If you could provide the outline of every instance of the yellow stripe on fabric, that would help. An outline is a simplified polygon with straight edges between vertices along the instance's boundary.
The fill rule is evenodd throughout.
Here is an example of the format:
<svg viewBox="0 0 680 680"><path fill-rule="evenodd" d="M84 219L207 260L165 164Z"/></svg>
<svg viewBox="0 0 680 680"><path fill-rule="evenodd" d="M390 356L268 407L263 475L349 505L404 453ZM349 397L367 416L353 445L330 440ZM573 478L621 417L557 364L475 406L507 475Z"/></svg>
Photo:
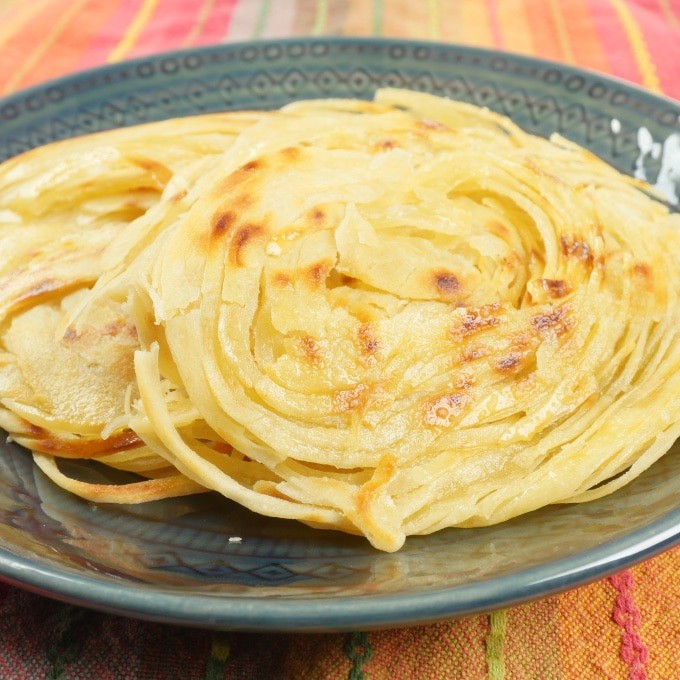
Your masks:
<svg viewBox="0 0 680 680"><path fill-rule="evenodd" d="M21 65L13 74L7 83L4 89L5 94L12 92L21 82L35 65L58 39L63 32L74 17L80 12L82 8L89 0L77 0L68 10L63 13L42 42L22 61Z"/></svg>
<svg viewBox="0 0 680 680"><path fill-rule="evenodd" d="M559 44L564 60L571 64L575 63L575 58L569 40L568 34L565 23L564 18L560 9L560 0L547 0L555 26Z"/></svg>
<svg viewBox="0 0 680 680"><path fill-rule="evenodd" d="M670 0L657 0L662 10L665 19L668 23L680 28L680 21L674 13L673 9L670 4Z"/></svg>
<svg viewBox="0 0 680 680"><path fill-rule="evenodd" d="M183 41L182 47L187 47L193 44L193 43L198 37L202 31L216 3L216 0L205 0L200 10L196 21L190 32Z"/></svg>
<svg viewBox="0 0 680 680"><path fill-rule="evenodd" d="M508 50L530 55L536 54L534 39L530 29L528 13L532 9L527 6L526 0L513 3L503 1L496 3L496 9L503 47Z"/></svg>
<svg viewBox="0 0 680 680"><path fill-rule="evenodd" d="M50 0L37 0L34 2L23 2L19 8L15 16L6 21L0 22L0 45L7 41L12 34L17 32L37 14L38 14Z"/></svg>
<svg viewBox="0 0 680 680"><path fill-rule="evenodd" d="M136 44L143 30L150 20L158 4L158 0L144 0L134 19L117 45L110 53L107 58L107 63L115 62L120 60L126 56Z"/></svg>
<svg viewBox="0 0 680 680"><path fill-rule="evenodd" d="M441 15L440 0L429 0L429 12L430 16L429 27L429 37L433 40L440 40L441 36Z"/></svg>
<svg viewBox="0 0 680 680"><path fill-rule="evenodd" d="M648 50L642 33L631 11L624 0L609 0L617 15L627 36L634 56L642 77L643 85L649 89L657 92L661 92L661 87L654 63Z"/></svg>
<svg viewBox="0 0 680 680"><path fill-rule="evenodd" d="M317 36L323 34L326 28L328 17L328 0L317 0L317 4L314 24L312 30L312 35Z"/></svg>
<svg viewBox="0 0 680 680"><path fill-rule="evenodd" d="M224 676L227 662L231 653L231 647L228 634L218 632L213 634L211 646L210 656L207 661L205 671L202 680L221 680Z"/></svg>
<svg viewBox="0 0 680 680"><path fill-rule="evenodd" d="M490 623L490 630L487 638L486 647L486 655L488 674L488 680L503 680L505 676L504 647L507 621L507 615L505 610L500 610L491 613L489 617Z"/></svg>

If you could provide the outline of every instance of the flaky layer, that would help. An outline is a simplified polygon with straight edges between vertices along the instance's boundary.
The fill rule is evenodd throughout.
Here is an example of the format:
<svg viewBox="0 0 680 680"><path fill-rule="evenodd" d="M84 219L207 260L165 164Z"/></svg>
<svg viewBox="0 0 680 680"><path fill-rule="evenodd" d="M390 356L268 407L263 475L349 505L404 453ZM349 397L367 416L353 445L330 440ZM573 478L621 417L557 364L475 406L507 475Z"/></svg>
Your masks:
<svg viewBox="0 0 680 680"><path fill-rule="evenodd" d="M585 501L611 492L636 476L668 450L680 432L678 313L679 220L635 182L583 149L557 136L549 141L526 134L507 119L476 107L407 91L382 90L372 103L347 100L300 102L268 115L225 114L204 148L176 142L190 121L167 122L149 173L165 182L139 214L120 224L130 187L110 197L91 228L70 235L74 256L89 272L48 287L43 273L8 275L3 341L6 359L0 377L0 402L9 411L2 424L20 442L38 451L42 470L75 493L115 503L117 492L67 481L49 455L93 457L151 478L119 496L120 503L212 489L260 513L365 535L380 550L397 550L407 535L495 523L551 503ZM110 169L76 189L70 210L80 216ZM5 202L22 220L11 234L53 219L55 206L30 213ZM35 376L36 357L62 352L68 371L44 368ZM82 385L71 398L49 397L51 387ZM58 268L64 255L45 241L45 257ZM38 349L27 349L26 337L40 324ZM144 133L129 137L144 148ZM43 181L47 197L56 178Z"/></svg>

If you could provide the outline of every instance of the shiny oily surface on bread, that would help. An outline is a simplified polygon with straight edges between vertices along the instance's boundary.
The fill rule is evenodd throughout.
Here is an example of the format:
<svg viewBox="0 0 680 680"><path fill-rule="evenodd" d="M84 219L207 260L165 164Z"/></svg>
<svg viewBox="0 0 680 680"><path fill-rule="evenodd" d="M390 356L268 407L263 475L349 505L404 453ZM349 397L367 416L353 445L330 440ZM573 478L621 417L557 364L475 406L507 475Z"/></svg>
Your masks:
<svg viewBox="0 0 680 680"><path fill-rule="evenodd" d="M259 513L363 535L379 550L397 551L408 535L430 533L448 526L487 526L552 503L589 501L621 488L666 452L680 434L679 218L648 194L652 189L616 171L584 149L559 137L547 140L527 134L507 119L477 107L410 91L380 90L374 102L343 100L302 101L275 112L218 114L147 125L46 146L0 165L0 424L57 484L92 501L130 503L213 490ZM141 481L119 486L87 483L61 473L59 458L88 458L141 475Z"/></svg>

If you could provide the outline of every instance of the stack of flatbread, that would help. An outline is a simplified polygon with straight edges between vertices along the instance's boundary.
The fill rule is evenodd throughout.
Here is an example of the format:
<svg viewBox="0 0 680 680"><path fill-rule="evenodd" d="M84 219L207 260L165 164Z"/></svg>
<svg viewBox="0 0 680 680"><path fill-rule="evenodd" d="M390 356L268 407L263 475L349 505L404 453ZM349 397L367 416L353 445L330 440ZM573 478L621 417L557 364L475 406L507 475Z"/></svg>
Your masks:
<svg viewBox="0 0 680 680"><path fill-rule="evenodd" d="M680 220L643 186L564 138L547 140L524 133L508 119L467 104L405 91L381 90L374 101L328 100L299 102L275 112L230 113L179 119L47 145L0 165L0 424L57 484L94 502L132 503L213 490L263 515L297 519L310 525L365 535L376 548L394 552L408 535L496 523L548 504L586 501L610 493L638 475L669 449L680 433ZM88 483L66 476L58 466L61 458L90 459L140 475L140 481L125 485Z"/></svg>

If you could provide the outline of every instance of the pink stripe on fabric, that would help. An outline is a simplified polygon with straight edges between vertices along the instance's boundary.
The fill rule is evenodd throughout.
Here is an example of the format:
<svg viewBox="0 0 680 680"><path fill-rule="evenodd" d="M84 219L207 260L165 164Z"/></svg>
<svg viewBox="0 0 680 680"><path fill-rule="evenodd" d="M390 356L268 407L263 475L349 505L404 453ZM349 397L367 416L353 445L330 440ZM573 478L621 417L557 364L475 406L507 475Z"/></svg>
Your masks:
<svg viewBox="0 0 680 680"><path fill-rule="evenodd" d="M679 76L680 54L680 24L668 24L655 5L649 2L628 2L629 7L639 26L645 40L646 46L655 64L662 90L670 96L680 99L680 80ZM668 3L671 8L674 3Z"/></svg>
<svg viewBox="0 0 680 680"><path fill-rule="evenodd" d="M635 603L634 596L634 578L632 572L628 570L609 577L609 581L617 591L617 595L612 615L613 621L623 629L621 638L620 657L630 667L629 680L649 680L645 668L649 658L649 651L639 633L641 618L640 612Z"/></svg>
<svg viewBox="0 0 680 680"><path fill-rule="evenodd" d="M127 28L133 20L144 0L119 0L118 9L108 22L104 24L97 34L92 37L91 45L85 52L75 70L91 67L104 63L111 52L121 40Z"/></svg>
<svg viewBox="0 0 680 680"><path fill-rule="evenodd" d="M142 31L137 42L125 58L131 58L179 48L186 37L191 31L200 14L201 2L196 0L161 0L155 10L148 23Z"/></svg>
<svg viewBox="0 0 680 680"><path fill-rule="evenodd" d="M625 79L638 83L642 82L642 76L630 47L628 37L615 12L609 4L600 0L589 0L590 13L599 38L603 46L605 52L608 56L612 74Z"/></svg>
<svg viewBox="0 0 680 680"><path fill-rule="evenodd" d="M489 24L495 48L503 49L504 44L502 33L499 22L497 8L497 0L486 0L489 19Z"/></svg>

